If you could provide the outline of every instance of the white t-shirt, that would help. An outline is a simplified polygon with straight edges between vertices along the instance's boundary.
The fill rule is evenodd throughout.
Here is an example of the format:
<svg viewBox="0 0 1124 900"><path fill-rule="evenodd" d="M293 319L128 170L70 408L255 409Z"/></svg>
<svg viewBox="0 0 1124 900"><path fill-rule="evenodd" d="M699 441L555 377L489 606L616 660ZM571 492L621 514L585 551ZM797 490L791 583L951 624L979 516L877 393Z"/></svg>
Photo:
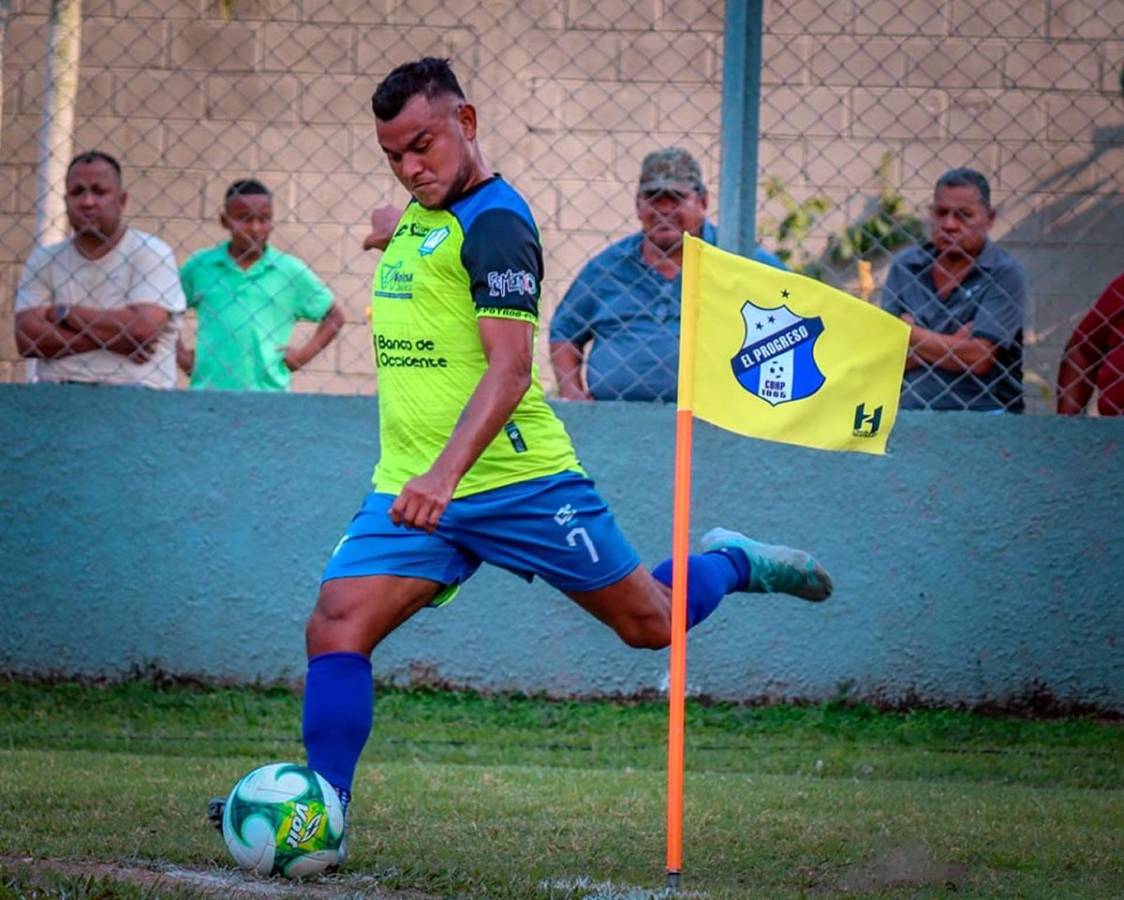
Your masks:
<svg viewBox="0 0 1124 900"><path fill-rule="evenodd" d="M55 304L78 305L108 310L145 302L167 308L171 317L159 335L152 357L145 363L135 363L126 356L100 349L52 360L36 360L39 381L73 381L136 385L165 389L174 388L176 376L175 347L185 301L174 256L170 247L158 238L129 227L117 245L103 257L92 261L80 255L71 239L34 250L24 267L18 286L15 304L16 312Z"/></svg>

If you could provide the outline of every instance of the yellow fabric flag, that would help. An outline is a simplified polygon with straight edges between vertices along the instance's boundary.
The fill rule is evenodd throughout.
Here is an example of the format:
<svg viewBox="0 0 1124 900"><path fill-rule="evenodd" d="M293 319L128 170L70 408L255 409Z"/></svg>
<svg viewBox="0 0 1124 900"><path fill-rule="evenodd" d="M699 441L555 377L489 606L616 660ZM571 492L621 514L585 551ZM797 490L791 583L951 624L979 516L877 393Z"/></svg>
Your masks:
<svg viewBox="0 0 1124 900"><path fill-rule="evenodd" d="M685 235L678 406L717 426L749 436L830 450L844 450L883 454L897 413L910 329L904 322L874 306L813 279L780 270L727 252Z"/></svg>

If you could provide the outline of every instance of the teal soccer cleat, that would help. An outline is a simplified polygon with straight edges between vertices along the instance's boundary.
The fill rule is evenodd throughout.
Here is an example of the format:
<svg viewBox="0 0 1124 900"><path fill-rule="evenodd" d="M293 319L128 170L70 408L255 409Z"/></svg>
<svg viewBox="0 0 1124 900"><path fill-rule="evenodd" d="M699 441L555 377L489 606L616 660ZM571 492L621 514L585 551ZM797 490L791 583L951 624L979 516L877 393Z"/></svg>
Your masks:
<svg viewBox="0 0 1124 900"><path fill-rule="evenodd" d="M823 567L809 554L802 550L759 542L738 532L716 527L703 536L701 544L704 551L712 551L737 548L744 552L749 561L751 572L747 592L786 593L812 602L821 602L831 595L833 587L831 578Z"/></svg>

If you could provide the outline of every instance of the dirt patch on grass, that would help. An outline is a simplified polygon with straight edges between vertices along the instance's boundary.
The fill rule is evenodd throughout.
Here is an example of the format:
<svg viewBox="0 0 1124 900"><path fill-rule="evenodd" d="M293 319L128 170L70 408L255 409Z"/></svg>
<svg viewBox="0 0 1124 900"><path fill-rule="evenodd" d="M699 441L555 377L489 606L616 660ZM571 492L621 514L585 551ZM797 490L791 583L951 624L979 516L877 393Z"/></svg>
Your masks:
<svg viewBox="0 0 1124 900"><path fill-rule="evenodd" d="M934 859L926 847L916 846L892 849L883 855L855 866L845 872L833 889L849 893L869 893L897 887L944 886L955 891L968 880L969 870L965 865L945 862Z"/></svg>
<svg viewBox="0 0 1124 900"><path fill-rule="evenodd" d="M395 891L380 886L377 878L369 875L342 873L301 881L259 877L238 870L218 868L190 868L167 864L133 865L101 861L45 859L0 855L0 865L34 879L36 874L48 872L59 876L105 880L131 885L158 896L161 891L180 895L193 894L202 897L219 897L249 900L260 898L335 898L360 896L377 900L438 900L437 896L417 891Z"/></svg>

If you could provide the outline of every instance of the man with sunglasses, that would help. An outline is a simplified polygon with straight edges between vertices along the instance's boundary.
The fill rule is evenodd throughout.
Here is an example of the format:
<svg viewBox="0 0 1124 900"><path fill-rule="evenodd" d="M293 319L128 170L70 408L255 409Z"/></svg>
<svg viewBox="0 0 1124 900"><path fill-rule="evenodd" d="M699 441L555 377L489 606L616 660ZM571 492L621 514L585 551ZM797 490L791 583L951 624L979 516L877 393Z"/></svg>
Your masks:
<svg viewBox="0 0 1124 900"><path fill-rule="evenodd" d="M682 240L684 232L714 244L717 240L717 228L706 219L708 197L697 161L682 148L667 148L649 153L642 162L636 201L641 230L605 249L585 265L555 311L550 328L551 359L562 400L623 400L675 402L677 387ZM782 269L784 265L775 255L756 247L750 258Z"/></svg>
<svg viewBox="0 0 1124 900"><path fill-rule="evenodd" d="M969 168L953 168L937 180L929 215L930 242L904 251L893 260L882 295L882 307L911 325L910 347L903 383L901 408L995 412L1023 412L1024 406L1022 387L1023 328L1027 297L1026 277L1019 261L996 245L988 236L995 219L988 180L979 172Z"/></svg>

